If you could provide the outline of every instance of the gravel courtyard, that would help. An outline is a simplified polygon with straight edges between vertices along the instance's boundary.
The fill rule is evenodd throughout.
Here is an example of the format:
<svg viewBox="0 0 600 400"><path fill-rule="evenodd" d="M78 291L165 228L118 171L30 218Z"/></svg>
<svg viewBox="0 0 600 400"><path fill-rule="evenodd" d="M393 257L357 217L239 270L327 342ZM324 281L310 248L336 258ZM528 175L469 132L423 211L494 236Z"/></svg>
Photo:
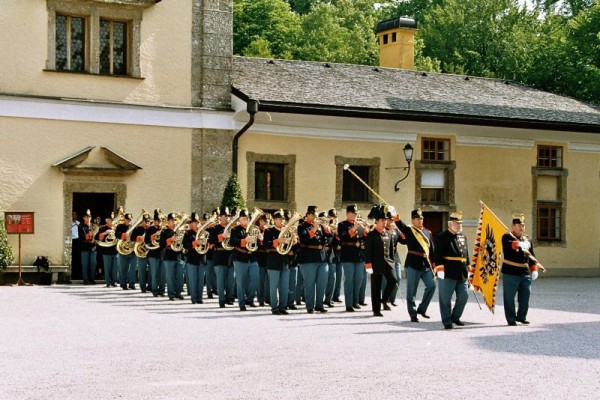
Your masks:
<svg viewBox="0 0 600 400"><path fill-rule="evenodd" d="M467 399L471 398L572 399L599 399L600 392L600 279L570 279L546 278L534 282L528 326L508 327L504 318L500 288L495 316L486 309L480 310L471 294L463 319L467 326L447 331L441 324L436 294L428 312L432 319L411 324L402 300L382 318L371 317L370 305L355 313L346 313L340 303L326 314L307 314L303 308L286 316L272 316L268 308L255 308L243 313L235 307L220 309L216 300L206 300L204 305L192 305L189 300L173 302L136 291L80 285L17 287L0 286L0 399L312 399Z"/></svg>

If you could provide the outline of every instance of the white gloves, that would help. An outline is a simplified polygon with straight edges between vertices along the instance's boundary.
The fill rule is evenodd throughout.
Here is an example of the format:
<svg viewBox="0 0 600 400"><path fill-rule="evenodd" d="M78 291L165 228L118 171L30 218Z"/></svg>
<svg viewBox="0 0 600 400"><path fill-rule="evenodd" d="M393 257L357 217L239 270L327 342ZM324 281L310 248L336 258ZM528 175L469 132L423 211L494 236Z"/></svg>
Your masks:
<svg viewBox="0 0 600 400"><path fill-rule="evenodd" d="M529 241L519 241L518 245L521 249L525 250L529 250L531 247L531 245Z"/></svg>
<svg viewBox="0 0 600 400"><path fill-rule="evenodd" d="M438 279L444 279L445 277L445 272L443 271L438 271L437 274Z"/></svg>
<svg viewBox="0 0 600 400"><path fill-rule="evenodd" d="M366 263L365 265L365 269L368 274L373 274L372 264L370 263Z"/></svg>
<svg viewBox="0 0 600 400"><path fill-rule="evenodd" d="M537 270L536 271L532 271L531 276L532 281L536 280L537 279L539 274Z"/></svg>
<svg viewBox="0 0 600 400"><path fill-rule="evenodd" d="M389 205L387 208L388 211L392 217L393 217L397 216L397 211L396 211L394 206Z"/></svg>

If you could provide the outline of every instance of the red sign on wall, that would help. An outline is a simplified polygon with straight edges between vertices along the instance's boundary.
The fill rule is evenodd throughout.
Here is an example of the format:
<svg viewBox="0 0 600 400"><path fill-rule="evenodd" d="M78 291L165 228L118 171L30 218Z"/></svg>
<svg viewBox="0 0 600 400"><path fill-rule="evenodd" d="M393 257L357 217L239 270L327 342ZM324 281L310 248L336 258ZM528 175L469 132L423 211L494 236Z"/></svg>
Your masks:
<svg viewBox="0 0 600 400"><path fill-rule="evenodd" d="M34 212L5 212L5 227L8 234L34 234Z"/></svg>

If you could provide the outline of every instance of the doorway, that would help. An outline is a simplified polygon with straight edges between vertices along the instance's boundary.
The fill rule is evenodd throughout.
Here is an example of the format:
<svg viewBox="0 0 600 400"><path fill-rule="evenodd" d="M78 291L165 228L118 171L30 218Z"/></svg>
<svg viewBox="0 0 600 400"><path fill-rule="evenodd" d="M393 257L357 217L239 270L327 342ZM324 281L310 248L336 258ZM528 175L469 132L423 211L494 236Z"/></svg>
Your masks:
<svg viewBox="0 0 600 400"><path fill-rule="evenodd" d="M92 222L99 216L100 222L99 226L104 225L104 217L116 209L116 197L115 193L102 193L80 192L73 192L72 205L72 211L76 211L78 221L82 222L83 216L89 208L92 215ZM72 267L71 276L71 280L82 280L81 260L79 256L79 252L74 249L71 262ZM97 266L96 277L100 277L103 269L102 257L98 256L97 261Z"/></svg>
<svg viewBox="0 0 600 400"><path fill-rule="evenodd" d="M433 240L435 240L438 234L445 230L445 223L447 212L423 212L424 220L424 226L431 231Z"/></svg>

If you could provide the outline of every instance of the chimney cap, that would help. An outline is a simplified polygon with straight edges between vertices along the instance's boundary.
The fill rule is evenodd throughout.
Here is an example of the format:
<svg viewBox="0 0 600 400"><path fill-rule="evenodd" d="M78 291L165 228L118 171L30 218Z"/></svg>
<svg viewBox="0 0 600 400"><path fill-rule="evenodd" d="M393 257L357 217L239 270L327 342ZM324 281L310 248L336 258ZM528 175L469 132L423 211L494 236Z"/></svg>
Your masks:
<svg viewBox="0 0 600 400"><path fill-rule="evenodd" d="M408 28L417 29L417 24L414 18L406 16L397 17L379 22L377 26L376 32L378 33L389 30L399 28Z"/></svg>

